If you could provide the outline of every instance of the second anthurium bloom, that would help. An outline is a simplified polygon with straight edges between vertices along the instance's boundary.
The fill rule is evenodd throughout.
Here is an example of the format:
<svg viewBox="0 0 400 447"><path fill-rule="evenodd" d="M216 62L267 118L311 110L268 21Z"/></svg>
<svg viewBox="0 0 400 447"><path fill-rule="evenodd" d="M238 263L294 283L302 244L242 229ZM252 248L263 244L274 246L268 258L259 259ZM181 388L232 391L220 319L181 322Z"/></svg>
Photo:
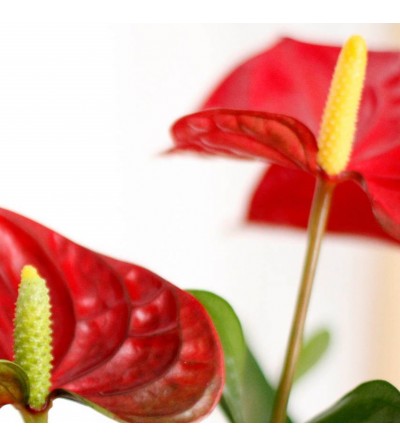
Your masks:
<svg viewBox="0 0 400 447"><path fill-rule="evenodd" d="M175 150L190 149L202 154L215 154L273 162L262 179L251 201L248 217L252 221L306 227L316 178L325 178L336 184L327 230L386 238L400 238L400 133L400 54L396 52L368 52L368 61L353 150L341 169L334 171L320 159L330 142L325 140L320 128L329 88L340 48L299 42L291 39L283 39L273 48L250 59L231 73L216 89L206 102L203 111L183 118L175 124L172 131L176 143ZM346 107L337 111L337 117L346 122Z"/></svg>
<svg viewBox="0 0 400 447"><path fill-rule="evenodd" d="M45 421L53 399L64 397L86 404L119 421L132 422L191 422L206 416L216 405L221 395L224 382L223 354L217 334L206 311L193 297L146 269L93 252L78 245L37 223L6 210L0 209L0 229L2 236L2 248L0 258L0 386L0 406L11 404L21 411L25 420L30 422Z"/></svg>

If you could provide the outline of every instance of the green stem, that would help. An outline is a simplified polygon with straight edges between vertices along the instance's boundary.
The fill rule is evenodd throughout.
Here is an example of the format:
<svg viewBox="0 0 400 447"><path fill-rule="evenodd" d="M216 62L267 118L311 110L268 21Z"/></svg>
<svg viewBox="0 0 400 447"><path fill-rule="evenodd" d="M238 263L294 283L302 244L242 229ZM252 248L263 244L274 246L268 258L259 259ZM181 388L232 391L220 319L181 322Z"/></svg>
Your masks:
<svg viewBox="0 0 400 447"><path fill-rule="evenodd" d="M308 229L308 245L298 297L284 364L279 385L277 392L272 418L272 422L284 422L287 420L286 411L291 390L296 366L301 348L306 317L309 303L322 240L324 234L329 213L332 193L335 184L330 183L323 179L318 179L315 191Z"/></svg>
<svg viewBox="0 0 400 447"><path fill-rule="evenodd" d="M19 409L20 412L25 423L47 423L48 421L48 413L49 407L44 410L39 412L33 412L25 408Z"/></svg>

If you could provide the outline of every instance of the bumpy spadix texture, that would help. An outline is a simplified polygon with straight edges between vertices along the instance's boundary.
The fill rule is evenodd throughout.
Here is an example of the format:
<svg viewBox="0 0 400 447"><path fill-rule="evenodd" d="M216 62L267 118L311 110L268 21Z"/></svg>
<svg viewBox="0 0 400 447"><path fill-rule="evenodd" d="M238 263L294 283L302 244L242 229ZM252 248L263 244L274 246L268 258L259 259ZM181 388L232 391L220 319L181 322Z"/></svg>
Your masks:
<svg viewBox="0 0 400 447"><path fill-rule="evenodd" d="M359 36L353 36L345 44L338 59L323 116L318 142L319 149L318 158L319 165L330 175L337 175L345 169L349 161L356 128L356 123L365 75L367 59L367 49L364 39Z"/></svg>
<svg viewBox="0 0 400 447"><path fill-rule="evenodd" d="M22 270L15 316L14 345L15 361L23 368L29 378L30 388L29 404L32 409L40 410L45 404L51 387L52 349L51 311L49 293L44 279L39 276L37 271L34 267L27 265Z"/></svg>

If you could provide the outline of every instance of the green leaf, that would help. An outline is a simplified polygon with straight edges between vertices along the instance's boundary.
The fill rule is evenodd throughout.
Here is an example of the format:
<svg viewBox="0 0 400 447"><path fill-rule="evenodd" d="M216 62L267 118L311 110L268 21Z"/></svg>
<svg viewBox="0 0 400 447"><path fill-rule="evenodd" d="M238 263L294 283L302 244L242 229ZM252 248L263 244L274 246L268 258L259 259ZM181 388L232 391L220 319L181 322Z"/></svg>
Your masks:
<svg viewBox="0 0 400 447"><path fill-rule="evenodd" d="M329 346L330 342L330 334L326 329L322 329L317 331L308 339L304 342L301 351L297 365L294 380L297 381L316 365L326 352Z"/></svg>
<svg viewBox="0 0 400 447"><path fill-rule="evenodd" d="M219 335L224 351L226 374L226 382L221 404L222 408L231 422L269 422L271 415L275 391L264 376L253 355L246 345L241 325L239 320L232 308L224 299L210 292L195 290L188 291L201 302L208 312L213 321Z"/></svg>
<svg viewBox="0 0 400 447"><path fill-rule="evenodd" d="M5 360L0 360L0 409L3 405L10 404L23 405L28 401L29 395L29 381L27 376L23 369L18 364Z"/></svg>
<svg viewBox="0 0 400 447"><path fill-rule="evenodd" d="M267 380L255 359L251 351L247 348L247 356L242 388L242 401L244 417L244 422L250 422L257 423L270 422L272 414L273 406L275 395L275 390Z"/></svg>
<svg viewBox="0 0 400 447"><path fill-rule="evenodd" d="M400 422L400 393L395 387L386 381L376 380L362 384L346 395L330 408L321 414L314 418L311 422L318 422L341 423L345 422L352 423L377 423Z"/></svg>
<svg viewBox="0 0 400 447"><path fill-rule="evenodd" d="M212 319L220 338L224 353L226 376L226 381L223 396L223 401L221 405L225 410L229 418L233 422L244 422L244 417L241 404L242 396L242 384L246 359L247 357L247 350L240 322L229 303L220 297L210 292L197 290L188 290L206 309Z"/></svg>

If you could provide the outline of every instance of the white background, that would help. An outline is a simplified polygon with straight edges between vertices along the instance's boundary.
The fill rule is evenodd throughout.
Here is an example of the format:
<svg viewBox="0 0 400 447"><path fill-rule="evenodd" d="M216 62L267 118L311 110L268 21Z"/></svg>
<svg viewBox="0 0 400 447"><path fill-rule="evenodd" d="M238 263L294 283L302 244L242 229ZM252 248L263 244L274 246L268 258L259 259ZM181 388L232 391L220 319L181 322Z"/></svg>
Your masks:
<svg viewBox="0 0 400 447"><path fill-rule="evenodd" d="M371 48L398 48L400 32L398 25L326 24L211 24L151 25L38 25L2 26L0 30L0 202L2 206L35 219L79 243L98 251L145 266L182 288L202 288L216 292L231 302L241 319L249 341L265 371L275 382L279 375L305 248L304 232L247 226L243 221L247 200L264 168L262 164L213 159L206 161L188 157L159 157L160 153L172 144L167 131L174 120L196 109L217 80L244 58L264 49L282 35L341 45L350 34L363 33ZM306 421L362 381L383 377L400 386L399 325L399 247L363 239L329 236L324 245L307 326L307 332L320 327L330 328L334 340L324 361L295 388L291 402L293 418ZM82 406L58 400L50 414L50 421L55 424L99 422L108 423L107 419ZM1 410L1 423L20 424L19 416L9 408ZM218 410L206 422L223 421Z"/></svg>

